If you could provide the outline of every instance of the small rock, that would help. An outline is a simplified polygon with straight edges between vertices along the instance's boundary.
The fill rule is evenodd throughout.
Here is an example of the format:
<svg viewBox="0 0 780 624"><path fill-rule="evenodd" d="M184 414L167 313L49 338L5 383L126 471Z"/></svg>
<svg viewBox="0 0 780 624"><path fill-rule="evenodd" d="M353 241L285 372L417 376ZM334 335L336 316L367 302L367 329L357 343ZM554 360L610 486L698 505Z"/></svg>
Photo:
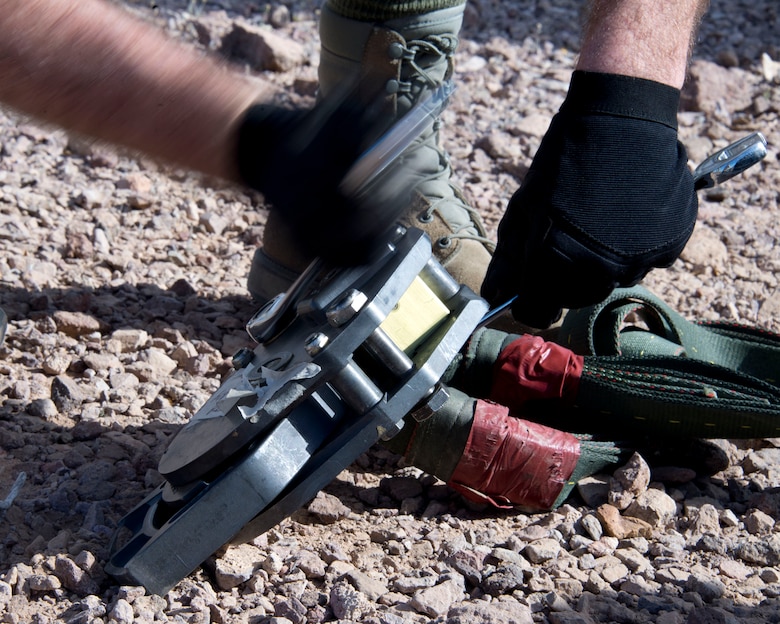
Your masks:
<svg viewBox="0 0 780 624"><path fill-rule="evenodd" d="M220 236L229 225L230 223L226 218L219 214L208 212L200 215L200 223L208 233Z"/></svg>
<svg viewBox="0 0 780 624"><path fill-rule="evenodd" d="M254 69L258 71L270 70L280 72L289 71L303 64L306 60L306 54L304 49L301 45L289 38L280 36L267 29L244 24L234 24L233 30L222 39L220 53L234 60L246 62Z"/></svg>
<svg viewBox="0 0 780 624"><path fill-rule="evenodd" d="M381 489L389 495L395 500L400 501L407 499L416 497L421 495L423 490L422 485L418 479L414 477L389 477L382 479L380 485Z"/></svg>
<svg viewBox="0 0 780 624"><path fill-rule="evenodd" d="M32 591L39 591L43 592L48 591L52 591L60 588L61 586L60 580L56 576L45 574L33 574L27 578L27 587Z"/></svg>
<svg viewBox="0 0 780 624"><path fill-rule="evenodd" d="M357 570L350 570L344 576L357 590L366 596L370 600L375 601L388 592L387 586L383 582Z"/></svg>
<svg viewBox="0 0 780 624"><path fill-rule="evenodd" d="M122 365L119 359L114 355L110 353L100 352L89 352L81 359L87 367L97 372L101 372L119 369Z"/></svg>
<svg viewBox="0 0 780 624"><path fill-rule="evenodd" d="M75 381L69 377L62 375L58 375L52 380L51 389L51 399L59 411L67 411L77 407L84 401L84 394Z"/></svg>
<svg viewBox="0 0 780 624"><path fill-rule="evenodd" d="M76 563L66 556L62 555L58 555L55 560L54 572L64 587L80 596L95 594L99 591L99 586L85 571L78 567Z"/></svg>
<svg viewBox="0 0 780 624"><path fill-rule="evenodd" d="M594 508L594 509L607 502L609 490L609 477L605 475L594 475L581 479L577 483L577 491L580 496L588 507Z"/></svg>
<svg viewBox="0 0 780 624"><path fill-rule="evenodd" d="M748 532L754 535L765 534L771 532L775 525L775 521L772 517L758 509L752 509L744 517L743 521Z"/></svg>
<svg viewBox="0 0 780 624"><path fill-rule="evenodd" d="M309 550L301 550L294 554L289 561L291 568L297 568L303 571L307 578L313 579L325 577L327 565L317 554Z"/></svg>
<svg viewBox="0 0 780 624"><path fill-rule="evenodd" d="M597 540L601 538L603 534L603 527L601 523L594 514L587 514L582 517L580 521L583 528L586 532L593 540Z"/></svg>
<svg viewBox="0 0 780 624"><path fill-rule="evenodd" d="M664 527L672 521L677 511L677 506L674 500L666 493L656 489L649 489L637 497L626 510L625 515L642 520L653 527Z"/></svg>
<svg viewBox="0 0 780 624"><path fill-rule="evenodd" d="M723 582L716 578L697 573L690 576L685 585L686 590L697 594L706 602L711 602L721 597L725 594L726 588Z"/></svg>
<svg viewBox="0 0 780 624"><path fill-rule="evenodd" d="M42 368L45 373L51 375L60 375L67 371L72 361L71 357L65 353L59 352L50 354L43 359Z"/></svg>
<svg viewBox="0 0 780 624"><path fill-rule="evenodd" d="M704 504L699 509L689 530L692 536L703 535L710 535L717 536L721 534L720 521L719 515L717 510L712 504Z"/></svg>
<svg viewBox="0 0 780 624"><path fill-rule="evenodd" d="M620 539L642 536L643 537L650 537L652 534L652 526L647 522L637 518L622 516L617 508L606 503L598 508L597 513L607 535Z"/></svg>
<svg viewBox="0 0 780 624"><path fill-rule="evenodd" d="M139 355L139 359L150 366L152 371L153 379L163 379L169 376L177 367L176 361L171 358L158 348L151 347L142 351Z"/></svg>
<svg viewBox="0 0 780 624"><path fill-rule="evenodd" d="M221 590L227 591L250 579L255 569L260 563L260 554L257 548L249 544L230 545L222 555L214 560L214 573L217 584Z"/></svg>
<svg viewBox="0 0 780 624"><path fill-rule="evenodd" d="M53 400L49 398L34 399L28 406L27 411L32 415L42 418L46 420L54 418L59 412Z"/></svg>
<svg viewBox="0 0 780 624"><path fill-rule="evenodd" d="M780 62L773 60L765 51L761 56L761 67L764 80L770 83L780 83Z"/></svg>
<svg viewBox="0 0 780 624"><path fill-rule="evenodd" d="M131 624L134 620L134 613L132 605L126 599L119 598L115 603L109 614L112 620L117 624Z"/></svg>
<svg viewBox="0 0 780 624"><path fill-rule="evenodd" d="M422 590L412 597L409 604L417 611L433 618L445 615L453 604L462 600L464 595L463 585L454 580L448 580L433 587Z"/></svg>
<svg viewBox="0 0 780 624"><path fill-rule="evenodd" d="M339 619L361 621L373 608L369 600L352 586L345 582L337 582L332 588L330 592L330 605L334 615Z"/></svg>
<svg viewBox="0 0 780 624"><path fill-rule="evenodd" d="M613 476L622 489L636 496L646 491L650 481L651 472L649 466L642 456L635 452L626 464L620 468L614 471Z"/></svg>
<svg viewBox="0 0 780 624"><path fill-rule="evenodd" d="M112 346L114 348L107 349L113 353L131 353L139 351L147 343L149 336L145 330L137 329L120 329L113 332L107 341L107 347Z"/></svg>
<svg viewBox="0 0 780 624"><path fill-rule="evenodd" d="M486 594L493 596L499 596L512 593L516 589L523 587L525 583L525 577L523 568L513 564L503 564L491 573L484 576L479 586Z"/></svg>
<svg viewBox="0 0 780 624"><path fill-rule="evenodd" d="M79 312L56 311L53 315L57 330L71 337L77 338L95 332L99 332L103 330L105 326L97 319L89 315Z"/></svg>
<svg viewBox="0 0 780 624"><path fill-rule="evenodd" d="M350 512L349 508L340 501L337 497L323 492L319 492L306 509L324 524L332 524L348 516Z"/></svg>
<svg viewBox="0 0 780 624"><path fill-rule="evenodd" d="M533 624L534 620L531 609L528 605L522 604L516 601L503 599L499 601L493 601L489 603L482 601L477 601L456 605L450 608L446 615L446 624Z"/></svg>
<svg viewBox="0 0 780 624"><path fill-rule="evenodd" d="M534 541L527 546L523 552L528 559L533 563L540 563L557 557L561 551L561 546L559 542L554 539L547 538Z"/></svg>

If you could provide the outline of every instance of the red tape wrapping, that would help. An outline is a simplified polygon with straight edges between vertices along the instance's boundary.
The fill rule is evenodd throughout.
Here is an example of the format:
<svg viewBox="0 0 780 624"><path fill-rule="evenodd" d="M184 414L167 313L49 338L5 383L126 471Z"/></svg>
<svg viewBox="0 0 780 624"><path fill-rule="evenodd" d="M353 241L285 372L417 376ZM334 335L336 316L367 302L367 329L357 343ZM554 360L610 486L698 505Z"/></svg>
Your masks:
<svg viewBox="0 0 780 624"><path fill-rule="evenodd" d="M572 403L576 396L583 367L584 358L557 344L544 341L541 337L530 335L523 335L508 345L500 354L495 363L490 399L517 411L529 400L560 398Z"/></svg>
<svg viewBox="0 0 780 624"><path fill-rule="evenodd" d="M518 506L536 511L550 510L577 465L580 454L580 441L570 434L512 416L506 407L482 400L477 400L473 423L463 454L448 484L467 499L504 508Z"/></svg>

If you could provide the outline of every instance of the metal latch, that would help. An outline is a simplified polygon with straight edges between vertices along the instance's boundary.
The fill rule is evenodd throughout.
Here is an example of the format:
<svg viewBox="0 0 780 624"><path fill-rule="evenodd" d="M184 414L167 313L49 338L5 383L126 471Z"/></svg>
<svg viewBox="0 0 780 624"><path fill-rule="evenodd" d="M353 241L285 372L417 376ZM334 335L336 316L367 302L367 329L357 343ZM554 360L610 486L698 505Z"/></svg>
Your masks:
<svg viewBox="0 0 780 624"><path fill-rule="evenodd" d="M301 507L379 439L396 435L409 412L421 418L443 400L437 385L443 373L485 315L488 303L454 280L432 255L430 240L420 230L399 228L383 256L372 265L332 272L321 281L307 278L298 284L282 306L273 306L249 322L248 331L262 342L236 359L239 367L172 440L158 465L165 482L122 519L113 540L107 571L122 582L144 585L151 593L164 594L226 543L246 541L264 532Z"/></svg>

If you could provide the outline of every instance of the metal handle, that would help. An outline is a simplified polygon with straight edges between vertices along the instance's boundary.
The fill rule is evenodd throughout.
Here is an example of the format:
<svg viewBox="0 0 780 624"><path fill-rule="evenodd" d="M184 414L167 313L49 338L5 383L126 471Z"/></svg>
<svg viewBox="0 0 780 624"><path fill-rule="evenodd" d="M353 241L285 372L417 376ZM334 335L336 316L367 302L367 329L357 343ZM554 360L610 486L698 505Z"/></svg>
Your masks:
<svg viewBox="0 0 780 624"><path fill-rule="evenodd" d="M398 121L371 147L358 159L344 177L340 185L342 190L348 195L354 195L379 175L399 157L420 135L429 121L437 116L445 107L455 88L453 82L449 81L442 84L426 99L416 105Z"/></svg>
<svg viewBox="0 0 780 624"><path fill-rule="evenodd" d="M707 158L694 171L694 188L698 190L713 187L743 172L750 167L762 160L767 155L767 141L760 132L754 132L731 144Z"/></svg>

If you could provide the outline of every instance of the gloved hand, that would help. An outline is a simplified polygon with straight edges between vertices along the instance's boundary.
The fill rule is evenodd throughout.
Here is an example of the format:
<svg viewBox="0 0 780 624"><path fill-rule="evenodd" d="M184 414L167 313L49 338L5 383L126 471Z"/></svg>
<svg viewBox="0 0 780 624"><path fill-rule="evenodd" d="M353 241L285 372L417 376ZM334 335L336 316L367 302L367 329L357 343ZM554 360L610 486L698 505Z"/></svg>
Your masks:
<svg viewBox="0 0 780 624"><path fill-rule="evenodd" d="M319 256L331 265L352 265L367 261L396 222L406 197L403 192L362 193L357 197L340 189L340 182L358 158L387 128L376 111L348 97L341 97L319 104L310 110L293 110L262 104L252 106L242 120L238 135L238 159L239 173L246 184L259 191L288 225L296 244L310 256Z"/></svg>
<svg viewBox="0 0 780 624"><path fill-rule="evenodd" d="M651 268L670 266L680 254L693 231L697 214L697 200L684 146L677 139L677 112L680 90L660 83L626 76L576 71L573 76L567 98L552 121L520 189L513 196L498 229L498 244L482 288L482 295L495 306L518 294L511 311L518 321L537 328L547 327L559 317L562 308L579 308L602 301L614 288L635 285Z"/></svg>

